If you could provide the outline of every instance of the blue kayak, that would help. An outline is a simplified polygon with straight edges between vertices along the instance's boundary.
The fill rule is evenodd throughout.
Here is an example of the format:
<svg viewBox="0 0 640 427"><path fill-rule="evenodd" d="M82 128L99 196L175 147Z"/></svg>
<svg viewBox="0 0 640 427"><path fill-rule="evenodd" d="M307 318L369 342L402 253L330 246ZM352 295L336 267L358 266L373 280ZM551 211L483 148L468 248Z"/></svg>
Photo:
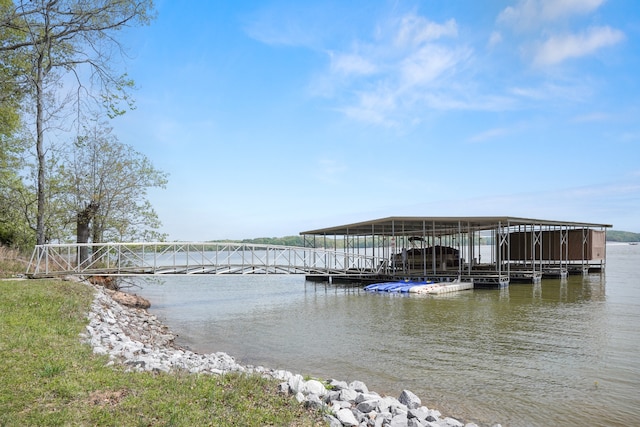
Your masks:
<svg viewBox="0 0 640 427"><path fill-rule="evenodd" d="M406 283L404 282L389 282L378 288L379 291L388 292L390 292L399 287L404 285Z"/></svg>
<svg viewBox="0 0 640 427"><path fill-rule="evenodd" d="M408 281L406 280L404 281L386 282L367 285L364 290L368 291L377 292L393 292L408 293L410 289L417 286L421 286L432 283L434 282L429 281Z"/></svg>
<svg viewBox="0 0 640 427"><path fill-rule="evenodd" d="M398 282L384 282L382 283L376 283L368 285L364 287L364 290L369 291L380 291L381 289L381 287L387 286Z"/></svg>

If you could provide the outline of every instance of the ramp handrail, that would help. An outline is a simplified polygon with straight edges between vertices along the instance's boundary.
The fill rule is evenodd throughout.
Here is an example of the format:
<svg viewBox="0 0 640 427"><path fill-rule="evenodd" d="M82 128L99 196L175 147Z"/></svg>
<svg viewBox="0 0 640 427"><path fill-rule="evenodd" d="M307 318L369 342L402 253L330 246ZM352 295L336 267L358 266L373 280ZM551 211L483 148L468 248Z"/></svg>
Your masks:
<svg viewBox="0 0 640 427"><path fill-rule="evenodd" d="M383 259L375 256L330 249L259 244L199 242L135 242L131 243L92 243L48 244L35 246L26 274L31 277L38 277L68 275L114 275L127 276L145 274L306 274L323 275L352 274L365 275L378 274L384 264Z"/></svg>

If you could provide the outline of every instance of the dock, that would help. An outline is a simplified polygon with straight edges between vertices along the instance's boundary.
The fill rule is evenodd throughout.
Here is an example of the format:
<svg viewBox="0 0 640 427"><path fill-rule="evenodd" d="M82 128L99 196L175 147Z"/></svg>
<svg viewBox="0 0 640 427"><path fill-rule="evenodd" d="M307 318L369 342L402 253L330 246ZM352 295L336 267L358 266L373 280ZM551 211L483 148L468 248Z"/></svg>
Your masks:
<svg viewBox="0 0 640 427"><path fill-rule="evenodd" d="M302 232L304 246L265 245L223 242L137 242L67 243L36 245L26 272L26 276L35 278L71 275L88 276L111 276L261 274L303 274L310 281L343 282L357 285L404 280L444 283L459 282L472 283L474 287L504 287L516 282L537 283L544 278L564 278L572 274L587 274L604 271L606 262L606 229L612 225L506 217L391 217L375 220Z"/></svg>
<svg viewBox="0 0 640 427"><path fill-rule="evenodd" d="M544 278L565 278L571 274L585 274L604 271L606 262L606 230L612 225L580 222L546 220L505 216L501 217L390 217L302 232L306 247L329 248L350 255L360 253L375 256L381 264L377 275L358 278L351 276L335 277L331 280L360 281L367 283L400 280L464 281L473 283L475 287L503 287L513 283L538 283ZM321 276L307 275L308 280L327 280Z"/></svg>

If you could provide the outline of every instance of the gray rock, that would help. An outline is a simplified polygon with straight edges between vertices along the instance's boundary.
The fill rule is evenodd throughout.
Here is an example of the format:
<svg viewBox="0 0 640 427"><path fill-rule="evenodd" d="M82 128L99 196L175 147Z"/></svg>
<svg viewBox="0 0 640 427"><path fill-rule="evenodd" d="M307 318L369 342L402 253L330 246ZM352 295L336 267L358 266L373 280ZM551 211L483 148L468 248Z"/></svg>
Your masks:
<svg viewBox="0 0 640 427"><path fill-rule="evenodd" d="M389 423L389 427L406 427L408 423L408 419L406 414L397 414L399 415L394 415L390 422Z"/></svg>
<svg viewBox="0 0 640 427"><path fill-rule="evenodd" d="M374 427L382 427L384 423L389 423L392 417L390 413L386 412L379 412L375 418Z"/></svg>
<svg viewBox="0 0 640 427"><path fill-rule="evenodd" d="M340 390L349 388L348 384L344 381L338 381L340 380L331 379L329 383L333 390L339 391Z"/></svg>
<svg viewBox="0 0 640 427"><path fill-rule="evenodd" d="M310 380L305 383L306 388L308 394L309 393L315 394L319 396L324 396L327 392L326 388L324 386L320 381L314 380Z"/></svg>
<svg viewBox="0 0 640 427"><path fill-rule="evenodd" d="M422 403L419 397L412 392L408 390L403 390L403 391L398 399L401 403L405 405L410 409L415 409L421 407Z"/></svg>
<svg viewBox="0 0 640 427"><path fill-rule="evenodd" d="M341 395L339 391L329 391L324 395L324 399L325 403L329 403L336 400L340 399L340 395Z"/></svg>
<svg viewBox="0 0 640 427"><path fill-rule="evenodd" d="M439 419L440 418L442 414L437 410L429 410L429 415L435 418L435 420Z"/></svg>
<svg viewBox="0 0 640 427"><path fill-rule="evenodd" d="M333 402L332 400L332 405L337 408L335 412L337 412L337 410L344 408L350 408L352 407L352 403L347 401L339 400L334 400Z"/></svg>
<svg viewBox="0 0 640 427"><path fill-rule="evenodd" d="M343 427L341 422L335 417L331 415L325 415L324 420L328 422L329 423L329 427Z"/></svg>
<svg viewBox="0 0 640 427"><path fill-rule="evenodd" d="M350 410L359 424L357 425L361 425L364 421L365 425L368 423L368 416L355 408L352 407Z"/></svg>
<svg viewBox="0 0 640 427"><path fill-rule="evenodd" d="M292 375L290 372L282 370L277 370L273 372L271 376L272 376L277 379L287 381L290 376Z"/></svg>
<svg viewBox="0 0 640 427"><path fill-rule="evenodd" d="M305 407L313 409L318 410L323 407L324 407L324 403L323 403L318 395L314 394L308 394L306 398L305 403Z"/></svg>
<svg viewBox="0 0 640 427"><path fill-rule="evenodd" d="M454 427L462 427L464 426L463 423L453 418L447 417L443 420L447 426Z"/></svg>
<svg viewBox="0 0 640 427"><path fill-rule="evenodd" d="M369 400L361 402L356 406L357 410L358 410L363 413L369 413L376 410L378 407L378 399L374 399L376 400Z"/></svg>
<svg viewBox="0 0 640 427"><path fill-rule="evenodd" d="M370 392L368 393L359 393L356 398L355 401L356 404L369 400L380 399L380 395L374 392Z"/></svg>
<svg viewBox="0 0 640 427"><path fill-rule="evenodd" d="M348 388L340 391L340 400L354 402L358 395L358 392L350 388Z"/></svg>
<svg viewBox="0 0 640 427"><path fill-rule="evenodd" d="M403 405L395 398L390 396L386 396L382 398L381 398L379 402L379 408L380 412L391 412L391 409Z"/></svg>
<svg viewBox="0 0 640 427"><path fill-rule="evenodd" d="M366 384L361 381L354 381L349 384L349 388L358 392L363 393L368 393L369 391L366 385Z"/></svg>
<svg viewBox="0 0 640 427"><path fill-rule="evenodd" d="M344 408L339 410L336 414L336 418L341 422L343 426L357 426L359 423L353 413L350 409L349 409Z"/></svg>
<svg viewBox="0 0 640 427"><path fill-rule="evenodd" d="M404 415L408 417L408 408L404 405L400 404L400 405L390 408L392 413L394 416L399 414Z"/></svg>
<svg viewBox="0 0 640 427"><path fill-rule="evenodd" d="M415 418L421 421L425 421L427 417L429 413L428 414L428 409L425 407L421 407L419 408L409 409L408 414L409 419Z"/></svg>
<svg viewBox="0 0 640 427"><path fill-rule="evenodd" d="M305 385L304 380L302 376L298 374L291 377L288 381L289 386L292 393L294 394L303 392L305 389Z"/></svg>

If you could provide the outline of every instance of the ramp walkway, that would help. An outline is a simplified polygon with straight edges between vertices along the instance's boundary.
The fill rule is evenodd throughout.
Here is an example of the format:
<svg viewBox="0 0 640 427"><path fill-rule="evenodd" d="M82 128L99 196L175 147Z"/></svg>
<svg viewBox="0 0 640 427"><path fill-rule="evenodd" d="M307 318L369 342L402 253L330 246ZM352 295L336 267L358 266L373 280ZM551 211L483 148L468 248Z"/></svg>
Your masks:
<svg viewBox="0 0 640 427"><path fill-rule="evenodd" d="M223 274L301 274L330 277L335 276L365 277L377 275L384 263L378 257L329 249L256 244L192 242L161 242L140 243L54 244L37 245L34 249L26 274L30 277L37 278L70 275L97 275L120 276L146 275Z"/></svg>

